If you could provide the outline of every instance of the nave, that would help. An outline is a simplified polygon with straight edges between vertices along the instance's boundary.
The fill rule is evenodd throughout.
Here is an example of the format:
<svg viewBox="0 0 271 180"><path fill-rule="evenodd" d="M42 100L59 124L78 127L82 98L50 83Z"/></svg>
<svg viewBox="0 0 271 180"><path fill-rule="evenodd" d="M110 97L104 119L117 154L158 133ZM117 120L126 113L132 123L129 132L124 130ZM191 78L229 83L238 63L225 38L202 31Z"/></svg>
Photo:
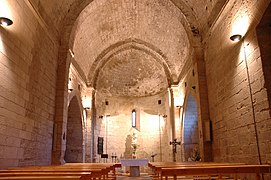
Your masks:
<svg viewBox="0 0 271 180"><path fill-rule="evenodd" d="M264 179L270 179L271 149L271 23L271 0L105 0L0 0L0 173L2 179L129 179L137 178L162 179ZM131 169L119 163L123 159L145 159L152 162L140 168L140 177L130 177ZM117 161L110 163L101 162L102 154ZM140 167L130 166L134 170Z"/></svg>

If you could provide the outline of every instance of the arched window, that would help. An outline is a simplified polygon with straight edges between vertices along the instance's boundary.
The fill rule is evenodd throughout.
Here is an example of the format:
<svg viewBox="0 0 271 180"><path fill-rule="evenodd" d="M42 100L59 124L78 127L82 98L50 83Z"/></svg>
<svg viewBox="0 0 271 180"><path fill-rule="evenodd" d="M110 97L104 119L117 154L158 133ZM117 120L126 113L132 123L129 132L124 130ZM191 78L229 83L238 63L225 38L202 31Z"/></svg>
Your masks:
<svg viewBox="0 0 271 180"><path fill-rule="evenodd" d="M134 110L136 109L132 110L132 127L135 128L136 128L136 110Z"/></svg>
<svg viewBox="0 0 271 180"><path fill-rule="evenodd" d="M138 130L139 132L140 130L140 109L133 109L131 115L131 121L132 119L131 123L133 129L134 128Z"/></svg>

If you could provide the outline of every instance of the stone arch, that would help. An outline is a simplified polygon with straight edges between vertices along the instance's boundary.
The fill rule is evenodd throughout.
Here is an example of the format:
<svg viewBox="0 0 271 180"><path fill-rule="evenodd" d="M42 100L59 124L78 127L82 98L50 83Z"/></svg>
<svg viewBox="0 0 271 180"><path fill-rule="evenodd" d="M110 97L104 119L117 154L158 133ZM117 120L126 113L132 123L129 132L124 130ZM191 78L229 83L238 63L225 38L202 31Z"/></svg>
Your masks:
<svg viewBox="0 0 271 180"><path fill-rule="evenodd" d="M86 127L85 126L85 122L86 124L84 117L83 119L84 114L83 116L84 107L83 107L81 95L79 91L75 89L74 91L73 89L73 91L69 93L68 100L68 104L67 106L69 107L72 100L75 99L77 100L80 111L80 114L82 118L82 123L83 131Z"/></svg>
<svg viewBox="0 0 271 180"><path fill-rule="evenodd" d="M112 45L103 51L94 62L94 63L88 74L88 79L93 79L93 81L89 83L96 89L96 85L100 70L108 61L112 56L125 50L132 48L139 50L151 55L157 62L161 64L164 69L167 79L167 83L169 87L171 85L173 81L171 75L168 65L167 61L167 57L157 48L155 46L148 43L144 41L137 39L127 39L124 41L122 41ZM94 78L90 78L92 74L94 74L92 77Z"/></svg>
<svg viewBox="0 0 271 180"><path fill-rule="evenodd" d="M63 137L66 127L68 110L67 105L68 94L67 89L69 69L70 64L72 60L69 54L69 49L74 42L77 24L75 23L82 10L95 0L76 0L70 7L68 14L64 18L61 22L60 27L61 27L60 32L61 36L59 40L60 44L58 51L57 83L56 90L56 96L55 103L56 101L55 112L56 116L54 122L55 129L54 132L54 146L52 154L52 164L63 164L64 162L65 147L62 147L65 145L65 141ZM181 6L174 3L174 5L184 12L184 15L182 21L187 32L189 40L192 46L196 46L201 43L196 38L195 40L190 27L199 26L196 24L196 18L193 14L193 11L189 7L185 6ZM190 26L190 20L193 23ZM189 18L185 17L189 14Z"/></svg>
<svg viewBox="0 0 271 180"><path fill-rule="evenodd" d="M195 160L190 158L193 156L194 150L200 151L199 142L198 123L198 108L197 103L195 97L191 94L190 94L186 97L184 113L183 130L182 134L183 138L183 151L184 160L186 161L191 160Z"/></svg>
<svg viewBox="0 0 271 180"><path fill-rule="evenodd" d="M75 95L71 100L68 107L67 129L66 132L66 149L64 159L67 162L84 162L85 149L84 146L84 123L81 109L79 104L78 99Z"/></svg>
<svg viewBox="0 0 271 180"><path fill-rule="evenodd" d="M271 106L271 81L269 80L271 75L271 64L270 60L271 56L271 20L270 22L271 16L271 3L270 3L265 12L256 30L257 30L257 36L261 54L262 65L264 76L265 82L265 86L267 89L268 96L269 106Z"/></svg>

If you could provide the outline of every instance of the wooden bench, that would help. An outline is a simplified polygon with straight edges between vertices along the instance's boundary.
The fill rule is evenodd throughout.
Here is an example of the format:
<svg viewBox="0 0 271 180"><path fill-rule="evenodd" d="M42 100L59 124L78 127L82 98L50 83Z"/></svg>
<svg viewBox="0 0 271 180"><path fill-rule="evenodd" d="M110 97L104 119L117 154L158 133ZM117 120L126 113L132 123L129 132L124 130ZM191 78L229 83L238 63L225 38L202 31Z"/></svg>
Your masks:
<svg viewBox="0 0 271 180"><path fill-rule="evenodd" d="M234 179L237 179L237 174L254 174L256 175L256 179L260 179L260 175L264 173L271 173L271 166L269 165L247 165L240 163L206 163L194 163L196 162L189 163L185 162L187 163L159 163L149 163L149 167L150 167L155 170L158 175L158 178L161 179L165 178L166 180L170 175L171 177L172 175L173 179L177 179L177 175L178 176L204 175L210 178L212 175L216 175L220 180L224 174L234 174Z"/></svg>
<svg viewBox="0 0 271 180"><path fill-rule="evenodd" d="M81 176L66 176L60 175L62 176L14 176L0 177L0 180L67 180L65 179L70 180L80 180Z"/></svg>
<svg viewBox="0 0 271 180"><path fill-rule="evenodd" d="M113 175L114 178L116 174L116 168L122 167L120 163L67 163L63 166L67 167L65 166L76 168L76 167L87 168L97 167L101 168L105 167L107 168L106 177L107 179L108 177L108 173L112 171Z"/></svg>
<svg viewBox="0 0 271 180"><path fill-rule="evenodd" d="M104 163L70 163L68 164L56 166L34 166L21 168L17 168L5 170L0 170L0 180L3 179L25 179L29 178L34 179L66 179L78 179L82 180L89 179L108 179L108 174L110 171L114 171L115 169L118 165L114 164Z"/></svg>
<svg viewBox="0 0 271 180"><path fill-rule="evenodd" d="M150 168L152 168L157 176L159 177L161 174L162 167L163 168L168 168L185 167L192 167L197 166L195 167L206 166L220 166L237 165L244 165L244 163L226 163L208 162L152 162L148 164Z"/></svg>

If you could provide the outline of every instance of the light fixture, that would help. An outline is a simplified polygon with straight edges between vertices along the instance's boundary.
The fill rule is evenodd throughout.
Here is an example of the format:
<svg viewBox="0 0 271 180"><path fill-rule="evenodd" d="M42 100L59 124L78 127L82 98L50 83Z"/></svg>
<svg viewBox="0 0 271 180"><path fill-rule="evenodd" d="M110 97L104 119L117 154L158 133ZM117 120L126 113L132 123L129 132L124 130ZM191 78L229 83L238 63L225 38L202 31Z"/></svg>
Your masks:
<svg viewBox="0 0 271 180"><path fill-rule="evenodd" d="M82 102L83 108L87 110L91 108L91 104L92 102L90 97L85 96L82 98Z"/></svg>
<svg viewBox="0 0 271 180"><path fill-rule="evenodd" d="M0 25L3 26L9 26L13 24L13 21L11 19L4 17L0 17Z"/></svg>
<svg viewBox="0 0 271 180"><path fill-rule="evenodd" d="M237 42L241 40L242 36L239 34L234 34L236 35L232 35L230 38L232 41Z"/></svg>
<svg viewBox="0 0 271 180"><path fill-rule="evenodd" d="M70 93L74 90L70 88L71 89L68 89L69 94Z"/></svg>

